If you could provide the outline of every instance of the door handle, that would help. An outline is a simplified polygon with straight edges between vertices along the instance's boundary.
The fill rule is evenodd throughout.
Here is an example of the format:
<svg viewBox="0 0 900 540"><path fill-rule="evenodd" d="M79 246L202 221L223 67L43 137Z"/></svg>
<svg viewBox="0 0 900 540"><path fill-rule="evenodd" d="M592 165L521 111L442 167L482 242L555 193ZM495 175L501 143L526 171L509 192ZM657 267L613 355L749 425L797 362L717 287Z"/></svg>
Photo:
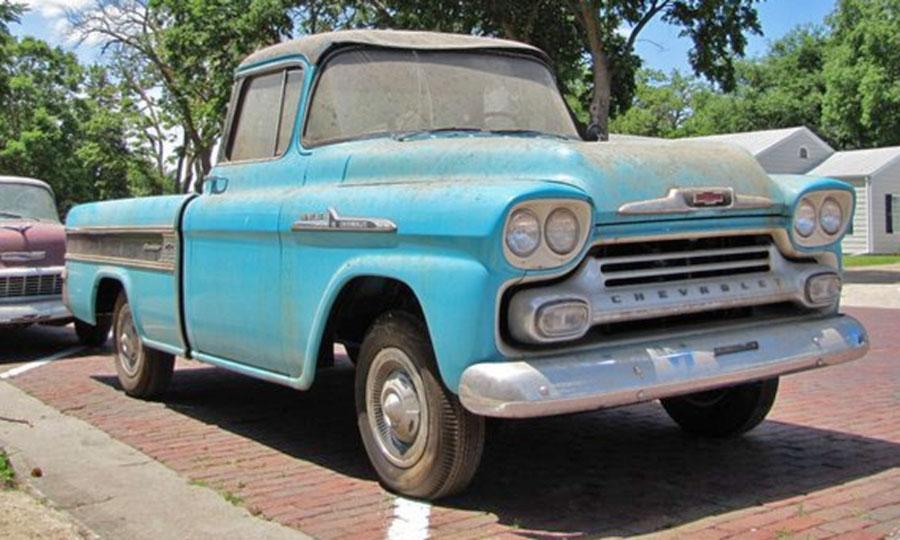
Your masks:
<svg viewBox="0 0 900 540"><path fill-rule="evenodd" d="M224 193L227 189L228 183L228 178L212 176L206 179L205 183L211 187L209 189L211 194L215 195Z"/></svg>

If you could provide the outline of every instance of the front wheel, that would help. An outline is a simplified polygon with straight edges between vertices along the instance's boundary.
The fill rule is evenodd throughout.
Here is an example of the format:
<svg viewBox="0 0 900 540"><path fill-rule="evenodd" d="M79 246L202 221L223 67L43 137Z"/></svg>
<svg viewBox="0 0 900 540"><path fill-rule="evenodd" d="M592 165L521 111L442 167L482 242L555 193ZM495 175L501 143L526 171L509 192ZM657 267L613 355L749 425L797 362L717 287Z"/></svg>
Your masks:
<svg viewBox="0 0 900 540"><path fill-rule="evenodd" d="M392 312L378 318L363 341L358 359L355 384L358 425L366 451L383 484L390 489L408 496L426 499L435 499L460 492L469 484L479 464L484 444L484 419L465 410L456 396L446 389L440 380L431 346L424 325L419 319L402 312Z"/></svg>
<svg viewBox="0 0 900 540"><path fill-rule="evenodd" d="M779 382L778 378L771 379L660 400L662 405L671 418L684 430L697 435L722 438L739 435L752 429L762 422L774 404Z"/></svg>
<svg viewBox="0 0 900 540"><path fill-rule="evenodd" d="M115 366L120 384L128 395L141 398L152 398L164 392L171 380L174 368L174 356L144 346L135 326L131 309L124 292L117 300L113 317L113 331L115 351Z"/></svg>

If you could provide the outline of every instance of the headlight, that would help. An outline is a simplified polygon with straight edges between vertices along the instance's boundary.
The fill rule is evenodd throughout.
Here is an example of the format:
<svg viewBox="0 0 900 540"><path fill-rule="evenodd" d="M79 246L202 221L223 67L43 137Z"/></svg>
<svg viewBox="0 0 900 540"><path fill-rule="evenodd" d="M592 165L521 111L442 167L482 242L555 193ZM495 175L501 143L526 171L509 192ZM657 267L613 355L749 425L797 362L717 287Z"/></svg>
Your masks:
<svg viewBox="0 0 900 540"><path fill-rule="evenodd" d="M580 229L578 220L574 213L567 208L560 208L553 211L547 219L545 226L545 236L547 243L551 250L560 255L566 255L571 253L577 247L580 236Z"/></svg>
<svg viewBox="0 0 900 540"><path fill-rule="evenodd" d="M518 257L526 257L534 252L538 247L540 243L541 233L539 220L533 212L527 209L519 209L514 212L510 218L506 233L506 243L509 249Z"/></svg>
<svg viewBox="0 0 900 540"><path fill-rule="evenodd" d="M795 231L803 238L807 238L811 236L815 230L816 226L816 210L811 202L804 200L798 206L795 213L794 222Z"/></svg>
<svg viewBox="0 0 900 540"><path fill-rule="evenodd" d="M820 247L835 243L846 228L852 216L853 206L853 193L848 190L821 190L806 192L797 203L794 212L792 225L794 232L793 239L796 244L805 247Z"/></svg>
<svg viewBox="0 0 900 540"><path fill-rule="evenodd" d="M563 266L576 257L586 242L591 230L592 209L588 202L575 199L537 199L523 202L513 207L508 215L503 232L503 248L505 257L510 264L518 268L527 269L545 269Z"/></svg>
<svg viewBox="0 0 900 540"><path fill-rule="evenodd" d="M840 230L843 223L843 212L839 204L832 198L827 198L822 205L819 214L819 224L826 233L830 235L834 235Z"/></svg>

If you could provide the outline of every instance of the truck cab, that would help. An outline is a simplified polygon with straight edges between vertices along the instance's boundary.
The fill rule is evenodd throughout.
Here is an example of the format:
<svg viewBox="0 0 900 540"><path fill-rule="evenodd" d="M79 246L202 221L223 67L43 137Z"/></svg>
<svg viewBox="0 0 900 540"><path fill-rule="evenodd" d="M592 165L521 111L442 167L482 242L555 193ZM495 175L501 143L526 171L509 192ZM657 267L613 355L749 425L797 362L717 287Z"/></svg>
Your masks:
<svg viewBox="0 0 900 540"><path fill-rule="evenodd" d="M462 491L476 473L484 442L486 417L517 418L565 414L655 400L686 430L706 436L736 436L760 424L774 402L780 375L857 359L869 349L865 330L855 319L839 313L841 242L853 215L854 193L847 184L828 178L767 175L751 156L735 146L695 142L595 142L583 140L560 93L545 54L526 44L489 38L421 32L347 31L309 36L255 52L238 68L218 164L193 194L93 203L74 208L68 216L67 303L77 318L101 332L113 327L116 369L125 392L138 397L158 396L171 378L176 355L305 391L314 383L317 371L333 364L335 345L342 344L354 366L359 433L372 465L387 488L413 497L438 498Z"/></svg>

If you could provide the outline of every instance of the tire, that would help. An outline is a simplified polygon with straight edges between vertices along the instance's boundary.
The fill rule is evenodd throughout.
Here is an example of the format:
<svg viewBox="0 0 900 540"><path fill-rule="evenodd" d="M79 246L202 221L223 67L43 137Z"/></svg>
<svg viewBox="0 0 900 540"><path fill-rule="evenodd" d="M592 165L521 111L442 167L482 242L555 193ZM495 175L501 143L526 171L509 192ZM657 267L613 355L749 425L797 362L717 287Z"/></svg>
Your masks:
<svg viewBox="0 0 900 540"><path fill-rule="evenodd" d="M709 437L722 438L737 436L754 428L762 422L773 406L778 388L779 378L766 380L661 400L662 405L670 417L683 429L692 434Z"/></svg>
<svg viewBox="0 0 900 540"><path fill-rule="evenodd" d="M115 365L120 384L128 395L145 399L155 397L164 392L170 383L174 369L174 356L144 346L134 326L131 309L124 293L119 295L115 305L113 321L114 351Z"/></svg>
<svg viewBox="0 0 900 540"><path fill-rule="evenodd" d="M80 343L83 345L91 347L98 347L102 346L107 342L112 323L112 317L109 315L97 315L97 324L93 325L77 319L74 322L76 334Z"/></svg>
<svg viewBox="0 0 900 540"><path fill-rule="evenodd" d="M423 321L404 312L389 312L376 320L363 341L356 369L355 389L358 425L366 451L383 485L390 490L415 498L436 499L460 492L471 482L480 462L484 444L484 419L465 410L456 396L441 383L431 345Z"/></svg>

